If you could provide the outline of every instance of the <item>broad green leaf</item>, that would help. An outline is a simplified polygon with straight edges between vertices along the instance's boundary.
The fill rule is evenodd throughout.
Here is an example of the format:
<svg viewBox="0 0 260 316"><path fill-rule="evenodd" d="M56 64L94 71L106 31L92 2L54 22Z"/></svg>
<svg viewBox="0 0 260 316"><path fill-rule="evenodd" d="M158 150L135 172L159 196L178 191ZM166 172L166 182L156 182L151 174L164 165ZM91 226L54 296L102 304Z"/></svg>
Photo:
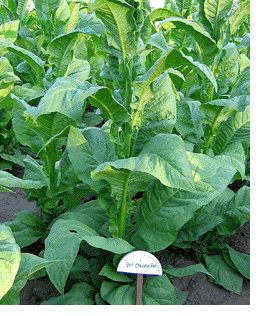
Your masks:
<svg viewBox="0 0 260 316"><path fill-rule="evenodd" d="M43 84L42 81L44 77L45 73L44 65L45 65L44 61L40 59L40 58L30 51L18 46L12 45L6 48L11 52L15 54L22 59L28 63L31 67L37 80L37 86L42 87Z"/></svg>
<svg viewBox="0 0 260 316"><path fill-rule="evenodd" d="M90 72L90 65L88 61L86 60L81 60L75 59L71 61L71 62L68 66L66 71L64 75L64 77L70 77L74 78L83 82L85 82L89 76Z"/></svg>
<svg viewBox="0 0 260 316"><path fill-rule="evenodd" d="M45 89L37 86L36 85L32 86L31 86L30 83L21 85L15 85L13 90L13 94L18 97L18 98L27 102L37 99L44 96L45 92Z"/></svg>
<svg viewBox="0 0 260 316"><path fill-rule="evenodd" d="M66 22L70 17L70 11L69 6L66 0L61 0L58 8L55 13L55 18L59 20L59 21Z"/></svg>
<svg viewBox="0 0 260 316"><path fill-rule="evenodd" d="M5 23L1 25L0 26L0 40L5 39L13 43L16 41L18 34L19 25L20 21L18 20L14 20L16 21L10 21Z"/></svg>
<svg viewBox="0 0 260 316"><path fill-rule="evenodd" d="M154 136L160 133L166 134L171 133L173 128L176 121L176 107L174 93L172 89L172 82L166 70L156 81L155 81L147 91L146 95L144 96L140 105L143 109L140 113L136 125L139 126L139 129L135 130L133 134L132 140L132 144L135 145L135 152L134 156L140 153L145 144ZM136 92L138 92L139 87L136 86L139 84L134 84L135 88L137 88ZM138 134L135 133L138 131Z"/></svg>
<svg viewBox="0 0 260 316"><path fill-rule="evenodd" d="M190 8L191 4L192 4L192 0L176 0L176 3L179 10L182 15L184 15L185 11Z"/></svg>
<svg viewBox="0 0 260 316"><path fill-rule="evenodd" d="M68 65L72 62L73 56L73 51L78 42L81 38L85 36L85 35L80 32L76 31L68 34L62 34L56 37L48 44L47 49L47 53L51 55L50 59L49 57L49 62L53 65L52 72L55 77L63 77L66 72Z"/></svg>
<svg viewBox="0 0 260 316"><path fill-rule="evenodd" d="M240 294L242 287L243 278L237 271L233 270L230 266L226 264L221 255L204 255L204 257L206 268L213 276L214 278L213 282L222 286L226 289L235 293Z"/></svg>
<svg viewBox="0 0 260 316"><path fill-rule="evenodd" d="M40 305L93 305L94 303L93 297L96 292L95 288L86 283L82 282L81 282L74 284L69 292L68 292L63 295L53 298L52 298L47 301L42 302Z"/></svg>
<svg viewBox="0 0 260 316"><path fill-rule="evenodd" d="M250 135L250 105L242 112L238 112L231 116L226 120L221 127L217 136L216 135L215 143L213 149L215 154L221 154L229 144L242 141L249 139Z"/></svg>
<svg viewBox="0 0 260 316"><path fill-rule="evenodd" d="M26 284L27 281L29 277L37 271L38 271L46 267L51 265L56 264L60 261L58 260L46 260L42 258L36 256L32 254L26 253L22 253L21 255L21 259L19 269L16 276L15 281L13 285L6 295L4 296L0 302L0 305L19 305L20 303L20 299L19 294L21 290Z"/></svg>
<svg viewBox="0 0 260 316"><path fill-rule="evenodd" d="M20 263L21 257L20 248L17 244L13 236L11 228L4 225L0 225L0 300L9 290L12 286L14 282Z"/></svg>
<svg viewBox="0 0 260 316"><path fill-rule="evenodd" d="M143 291L143 305L178 305L177 295L176 295L174 286L172 284L166 275L162 275L164 276L153 276L148 278L144 280Z"/></svg>
<svg viewBox="0 0 260 316"><path fill-rule="evenodd" d="M182 18L181 17L181 15L173 11L166 8L155 8L150 14L151 22L155 23L155 22L167 19L167 18L176 17ZM167 24L170 26L170 23Z"/></svg>
<svg viewBox="0 0 260 316"><path fill-rule="evenodd" d="M169 265L165 268L163 270L164 273L177 277L183 277L193 275L199 272L202 272L213 277L201 263L193 265L192 265L182 268L174 268L170 265Z"/></svg>
<svg viewBox="0 0 260 316"><path fill-rule="evenodd" d="M60 2L60 0L34 0L35 8L38 19L41 21L49 22L52 21L52 14L58 9Z"/></svg>
<svg viewBox="0 0 260 316"><path fill-rule="evenodd" d="M24 180L14 176L11 174L7 172L3 171L0 170L0 185L2 185L8 187L19 187L25 189L39 189L46 185L46 183L42 181L26 180Z"/></svg>
<svg viewBox="0 0 260 316"><path fill-rule="evenodd" d="M242 253L240 253L229 247L229 250L228 248L230 258L236 267L242 275L248 279L250 279L250 256L246 254Z"/></svg>
<svg viewBox="0 0 260 316"><path fill-rule="evenodd" d="M229 22L231 26L231 34L234 34L239 28L245 20L250 14L250 1L248 0L246 1L244 1L235 12L229 19Z"/></svg>
<svg viewBox="0 0 260 316"><path fill-rule="evenodd" d="M91 105L101 110L102 114L107 120L111 119L114 122L122 123L130 120L130 116L125 107L121 104L116 101L112 94L112 92L109 88L105 87L91 87L87 91Z"/></svg>
<svg viewBox="0 0 260 316"><path fill-rule="evenodd" d="M176 299L176 295L175 290L169 279L164 275L161 277L154 276L148 278L144 280L143 291L142 297L143 305L178 305L178 300ZM132 285L121 285L115 282L103 281L101 288L101 297L111 305L135 305L136 288Z"/></svg>
<svg viewBox="0 0 260 316"><path fill-rule="evenodd" d="M90 173L98 166L103 163L107 161L113 161L116 159L114 147L114 144L110 142L109 135L98 128L86 128L81 132L73 127L71 127L68 135L67 146L69 157L73 167L79 178L81 180L85 183L89 184L93 189L99 191L104 185L94 182L91 178ZM79 164L78 161L84 161L85 163Z"/></svg>
<svg viewBox="0 0 260 316"><path fill-rule="evenodd" d="M115 267L110 263L109 262L104 265L99 274L99 275L104 276L116 282L131 282L132 280L125 275L117 272Z"/></svg>
<svg viewBox="0 0 260 316"><path fill-rule="evenodd" d="M250 96L248 95L239 95L237 96L231 97L227 99L216 99L211 101L206 104L222 107L220 106L234 109L238 112L243 112L250 103ZM201 109L203 107L202 105Z"/></svg>
<svg viewBox="0 0 260 316"><path fill-rule="evenodd" d="M84 240L84 237L94 235L99 236L94 230L87 226L77 221L73 220L66 220L60 219L55 222L51 229L49 234L45 241L45 247L44 258L47 260L62 260L63 262L54 265L46 268L49 277L52 282L61 294L64 294L64 288L68 277L76 257L78 253L81 241Z"/></svg>
<svg viewBox="0 0 260 316"><path fill-rule="evenodd" d="M224 57L222 57L218 66L214 73L216 77L219 89L220 89L219 93L223 94L227 92L228 91L230 86L233 86L237 78L239 71L239 58L238 60L239 53L235 44L233 43L228 43L223 49L224 53L225 53Z"/></svg>
<svg viewBox="0 0 260 316"><path fill-rule="evenodd" d="M136 221L137 223L136 230L131 242L136 248L152 252L164 249L175 241L181 228L194 216L195 211L199 209L201 206L206 205L222 192L230 182L235 173L235 169L229 166L222 166L222 164L206 155L186 152L194 180L195 186L195 190L190 192L185 187L181 190L167 187L156 181L151 184L144 193L141 201L137 210L137 216ZM204 231L207 226L204 226L201 230L198 228L190 234L198 235Z"/></svg>
<svg viewBox="0 0 260 316"><path fill-rule="evenodd" d="M159 179L164 185L176 188L181 188L193 191L194 189L194 184L189 164L186 158L185 150L183 142L181 138L175 135L169 134L159 134L152 138L143 148L138 157L130 157L132 158L118 160L114 162L106 162L98 166L91 174L92 180L101 179L104 172L111 171L111 177L114 170L114 168L119 169L127 169L134 172L138 172L139 177L141 172L152 176L150 182L155 178ZM141 182L142 177L137 181Z"/></svg>
<svg viewBox="0 0 260 316"><path fill-rule="evenodd" d="M90 245L94 247L120 254L126 253L134 249L132 245L120 238L105 238L99 235L91 228L75 220L65 220L61 219L54 223L48 236L45 242L45 248L44 257L49 260L65 260L65 262L46 268L48 274L52 282L62 295L63 294L65 285L67 279L78 252L81 241L85 241Z"/></svg>
<svg viewBox="0 0 260 316"><path fill-rule="evenodd" d="M82 204L76 205L67 210L67 211L56 218L53 220L52 225L58 220L60 219L73 220L77 220L93 229L98 232L99 230L105 223L108 219L108 217L104 210L100 207L97 200L93 200Z"/></svg>
<svg viewBox="0 0 260 316"><path fill-rule="evenodd" d="M23 210L25 211L21 211L15 214L15 218L19 221L27 226L30 226L35 227L33 226L40 227L44 227L44 223L42 219L41 219L39 215L32 211L28 210Z"/></svg>
<svg viewBox="0 0 260 316"><path fill-rule="evenodd" d="M233 98L237 96L250 95L250 66L248 66L241 72L240 72L234 85L232 88L232 92L231 93L230 98Z"/></svg>
<svg viewBox="0 0 260 316"><path fill-rule="evenodd" d="M218 234L223 235L230 235L232 234L243 225L250 220L250 188L246 186L241 187L227 205L224 205L216 210L216 215L220 216L225 220L221 224L216 227Z"/></svg>
<svg viewBox="0 0 260 316"><path fill-rule="evenodd" d="M17 244L22 248L26 247L32 244L38 240L43 237L43 233L38 228L34 227L29 227L17 220L16 220L9 222L4 223L11 228Z"/></svg>
<svg viewBox="0 0 260 316"><path fill-rule="evenodd" d="M111 305L135 305L135 301L136 291L135 287L131 285L122 285L114 282L108 281L103 281L101 287L100 293L102 298L106 301Z"/></svg>
<svg viewBox="0 0 260 316"><path fill-rule="evenodd" d="M216 159L222 162L224 164L222 165L227 164L234 167L240 174L240 178L244 179L245 175L245 165L246 159L244 150L242 144L239 142L235 142L237 143L232 143L226 147L226 149L219 155L215 156L215 160Z"/></svg>
<svg viewBox="0 0 260 316"><path fill-rule="evenodd" d="M176 240L173 244L178 246L178 243L188 242L192 242L197 240L200 238L199 237L212 230L217 226L223 222L223 219L219 216L212 215L208 214L205 214L195 213L193 217L182 227L178 234L178 236Z"/></svg>
<svg viewBox="0 0 260 316"><path fill-rule="evenodd" d="M186 140L196 144L200 142L203 136L202 119L204 116L199 109L200 102L196 101L186 101L183 94L179 93L180 101L177 101L177 115L178 119L175 126L177 130L182 136Z"/></svg>
<svg viewBox="0 0 260 316"><path fill-rule="evenodd" d="M93 14L82 15L75 28L76 32L77 30L82 32L86 34L94 34L98 36L99 36L105 33L105 29L104 25L100 19L96 17L96 16L93 12Z"/></svg>
<svg viewBox="0 0 260 316"><path fill-rule="evenodd" d="M70 6L70 16L68 21L66 25L66 34L70 33L70 32L74 31L75 28L78 22L79 18L79 12L77 3L71 3Z"/></svg>
<svg viewBox="0 0 260 316"><path fill-rule="evenodd" d="M209 65L213 62L214 58L218 51L218 49L215 42L214 41L206 31L195 22L180 18L172 17L173 18L168 18L162 21L158 26L159 27L161 26L169 30L173 28L182 29L187 31L193 37L196 42L198 46L199 52L200 53L203 64Z"/></svg>
<svg viewBox="0 0 260 316"><path fill-rule="evenodd" d="M21 144L25 146L29 146L31 148L32 152L36 153L40 150L43 145L43 142L41 138L34 130L30 128L26 128L26 123L29 119L31 122L33 118L26 117L23 113L27 110L32 109L32 108L29 104L22 100L21 100L13 94L12 93L11 97L14 103L13 104L13 118L12 122L13 124L13 128L16 137Z"/></svg>
<svg viewBox="0 0 260 316"><path fill-rule="evenodd" d="M204 3L204 9L205 15L212 27L213 33L213 38L217 41L219 38L220 30L228 16L228 14L231 9L233 2L233 0L206 0Z"/></svg>
<svg viewBox="0 0 260 316"><path fill-rule="evenodd" d="M100 18L106 27L105 33L108 41L108 45L118 50L122 53L123 60L126 64L126 60L136 52L139 35L139 33L134 16L135 9L125 1L113 0L95 0L94 3L89 4L91 10L95 12L97 17Z"/></svg>
<svg viewBox="0 0 260 316"><path fill-rule="evenodd" d="M26 0L19 0L18 3L16 11L17 15L19 16L20 20L24 20L24 18L25 18L29 3L28 5L28 2L30 1Z"/></svg>
<svg viewBox="0 0 260 316"><path fill-rule="evenodd" d="M37 117L44 114L48 114L54 112L58 112L67 116L77 122L81 122L82 115L84 103L84 101L86 98L86 92L87 88L82 82L76 79L69 77L61 77L63 78L58 78L55 82L40 101L37 108L35 112L34 121L35 121Z"/></svg>

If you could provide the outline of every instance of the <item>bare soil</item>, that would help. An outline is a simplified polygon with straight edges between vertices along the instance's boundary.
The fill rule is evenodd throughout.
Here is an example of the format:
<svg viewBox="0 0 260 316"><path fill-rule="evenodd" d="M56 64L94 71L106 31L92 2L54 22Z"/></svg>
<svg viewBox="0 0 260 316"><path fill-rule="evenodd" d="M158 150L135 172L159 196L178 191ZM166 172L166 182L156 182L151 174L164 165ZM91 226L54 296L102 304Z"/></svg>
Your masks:
<svg viewBox="0 0 260 316"><path fill-rule="evenodd" d="M250 281L244 278L242 291L240 295L228 291L222 287L209 282L206 275L202 273L198 273L192 276L183 277L179 278L175 277L170 277L171 283L180 291L184 291L189 292L185 305L250 305ZM0 223L15 219L14 214L25 209L34 211L40 215L40 208L36 206L36 201L28 202L26 194L21 188L11 188L17 194L0 192ZM42 302L47 300L51 297L59 296L60 295L47 276L45 277L28 281L26 285L20 292L20 305L38 305ZM168 264L178 268L198 263L190 256L181 252L175 253L170 247L155 254L161 263L164 269ZM246 223L229 238L224 241L239 252L249 254L250 250L250 223ZM22 249L22 252L39 253L39 247L38 242L28 247ZM23 168L14 164L14 168L10 172L14 175L21 178L23 177ZM65 288L65 292L69 290L72 285L68 283ZM85 202L83 197L82 202Z"/></svg>

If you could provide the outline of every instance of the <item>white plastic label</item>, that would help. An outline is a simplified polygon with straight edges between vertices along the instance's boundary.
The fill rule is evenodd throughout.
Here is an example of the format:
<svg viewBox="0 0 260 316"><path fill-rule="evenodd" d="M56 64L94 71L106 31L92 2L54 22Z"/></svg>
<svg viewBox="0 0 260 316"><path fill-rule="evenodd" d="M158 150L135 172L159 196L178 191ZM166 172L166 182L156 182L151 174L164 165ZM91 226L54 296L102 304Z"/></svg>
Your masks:
<svg viewBox="0 0 260 316"><path fill-rule="evenodd" d="M153 255L148 252L142 251L133 251L122 258L118 266L117 271L117 272L135 274L142 274L149 275L162 276L162 268L160 263L158 259Z"/></svg>

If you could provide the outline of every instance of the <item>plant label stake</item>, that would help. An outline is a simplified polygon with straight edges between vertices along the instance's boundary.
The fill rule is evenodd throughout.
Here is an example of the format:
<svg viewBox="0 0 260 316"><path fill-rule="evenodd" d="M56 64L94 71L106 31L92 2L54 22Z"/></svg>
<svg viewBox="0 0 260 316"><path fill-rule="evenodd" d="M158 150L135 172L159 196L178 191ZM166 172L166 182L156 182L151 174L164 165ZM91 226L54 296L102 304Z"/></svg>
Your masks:
<svg viewBox="0 0 260 316"><path fill-rule="evenodd" d="M144 251L134 251L129 253L122 258L118 265L117 272L122 273L137 274L136 295L136 305L142 305L143 278L143 275L147 275L162 276L162 268L160 263L156 257L148 252Z"/></svg>

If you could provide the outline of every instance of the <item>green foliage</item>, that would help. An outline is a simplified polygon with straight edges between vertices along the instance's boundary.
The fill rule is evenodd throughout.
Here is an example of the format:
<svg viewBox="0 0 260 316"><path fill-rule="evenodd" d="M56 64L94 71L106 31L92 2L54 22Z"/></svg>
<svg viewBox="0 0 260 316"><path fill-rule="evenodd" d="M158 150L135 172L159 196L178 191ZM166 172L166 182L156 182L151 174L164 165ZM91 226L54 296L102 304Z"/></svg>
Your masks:
<svg viewBox="0 0 260 316"><path fill-rule="evenodd" d="M41 217L27 210L18 213L15 220L0 227L8 237L0 244L8 248L3 257L10 265L1 295L1 304L19 304L19 293L29 278L36 278L47 275L62 295L41 304L46 305L105 305L135 305L135 278L117 273L116 268L121 256L135 249L156 252L171 247L192 249L196 252L198 264L180 270L167 266L162 277L148 277L144 279L143 305L176 305L185 303L188 293L176 291L166 274L180 277L200 272L207 274L210 281L236 293L240 293L243 277L249 278L249 256L237 252L222 241L249 221L250 177L250 52L249 0L236 7L231 0L180 1L166 0L163 8L151 11L149 1L119 0L72 1L62 0L35 1L35 8L29 13L27 1L6 1L0 5L0 155L0 191L13 192L7 188L20 187L26 191L28 201L35 200L42 212ZM37 241L44 243L43 257L19 253L20 249ZM18 178L6 171L11 165L11 161L25 168L23 179ZM68 278L77 283L64 295L64 290ZM86 193L93 199L83 204L78 203ZM240 186L234 191L229 189L238 182Z"/></svg>

